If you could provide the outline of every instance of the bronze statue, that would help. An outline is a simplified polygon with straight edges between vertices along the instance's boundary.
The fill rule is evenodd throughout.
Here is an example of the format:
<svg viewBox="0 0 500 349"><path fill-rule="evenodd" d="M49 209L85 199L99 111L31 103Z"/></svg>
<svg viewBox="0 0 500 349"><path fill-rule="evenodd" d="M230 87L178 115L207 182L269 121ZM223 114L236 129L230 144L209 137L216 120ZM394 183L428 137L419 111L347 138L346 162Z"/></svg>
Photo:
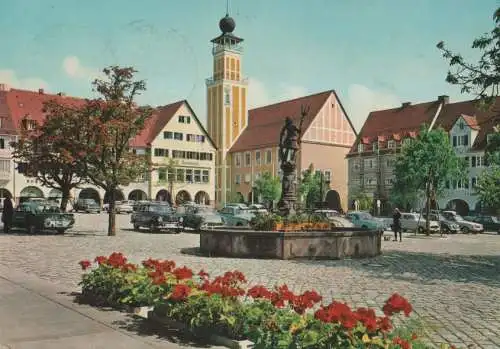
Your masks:
<svg viewBox="0 0 500 349"><path fill-rule="evenodd" d="M285 120L285 124L282 128L280 133L279 152L279 156L281 164L281 169L283 174L282 179L282 189L281 198L278 204L278 208L283 216L288 216L295 213L296 191L296 180L295 176L296 166L296 155L300 149L301 137L301 130L303 122L309 111L309 107L305 107L301 106L301 116L298 127L294 125L292 120L289 116Z"/></svg>

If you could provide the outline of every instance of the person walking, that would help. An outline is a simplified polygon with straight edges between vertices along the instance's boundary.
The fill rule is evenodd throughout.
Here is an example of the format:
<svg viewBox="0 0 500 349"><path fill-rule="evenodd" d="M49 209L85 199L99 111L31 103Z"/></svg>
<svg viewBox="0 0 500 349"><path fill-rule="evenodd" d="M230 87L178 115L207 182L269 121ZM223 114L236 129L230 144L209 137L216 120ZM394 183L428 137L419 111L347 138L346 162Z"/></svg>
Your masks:
<svg viewBox="0 0 500 349"><path fill-rule="evenodd" d="M14 212L13 204L9 195L4 199L3 204L2 217L2 222L4 226L4 233L7 234L9 233L12 225L13 214Z"/></svg>
<svg viewBox="0 0 500 349"><path fill-rule="evenodd" d="M393 218L393 225L392 225L394 233L394 240L392 241L397 241L398 233L399 231L399 235L400 243L402 240L401 223L400 218L401 220L401 214L398 208L396 208L394 209Z"/></svg>

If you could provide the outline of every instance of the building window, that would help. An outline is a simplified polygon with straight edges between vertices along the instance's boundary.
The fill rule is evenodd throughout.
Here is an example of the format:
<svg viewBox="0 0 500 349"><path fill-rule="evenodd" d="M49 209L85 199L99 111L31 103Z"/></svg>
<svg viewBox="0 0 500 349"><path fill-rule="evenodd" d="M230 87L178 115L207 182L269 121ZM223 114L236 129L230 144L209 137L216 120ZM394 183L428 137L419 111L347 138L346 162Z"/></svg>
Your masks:
<svg viewBox="0 0 500 349"><path fill-rule="evenodd" d="M359 171L360 169L360 161L358 160L354 160L353 163L353 170L355 171Z"/></svg>
<svg viewBox="0 0 500 349"><path fill-rule="evenodd" d="M251 166L251 154L250 152L246 152L245 155L245 166L247 167Z"/></svg>
<svg viewBox="0 0 500 349"><path fill-rule="evenodd" d="M195 169L194 172L194 182L196 183L200 183L201 181L201 170Z"/></svg>
<svg viewBox="0 0 500 349"><path fill-rule="evenodd" d="M191 169L186 169L186 182L191 183L193 182L193 170Z"/></svg>
<svg viewBox="0 0 500 349"><path fill-rule="evenodd" d="M229 105L231 104L230 89L228 88L226 89L225 90L224 101L225 105Z"/></svg>
<svg viewBox="0 0 500 349"><path fill-rule="evenodd" d="M10 160L0 160L0 172L9 172L10 174Z"/></svg>
<svg viewBox="0 0 500 349"><path fill-rule="evenodd" d="M485 165L484 161L484 157L482 156L472 156L471 159L471 167L483 167Z"/></svg>
<svg viewBox="0 0 500 349"><path fill-rule="evenodd" d="M364 168L367 169L371 169L375 168L376 165L376 161L373 159L364 159Z"/></svg>
<svg viewBox="0 0 500 349"><path fill-rule="evenodd" d="M166 181L167 179L167 169L165 168L159 168L158 171L158 181Z"/></svg>
<svg viewBox="0 0 500 349"><path fill-rule="evenodd" d="M4 138L0 138L0 149L6 149L5 139Z"/></svg>
<svg viewBox="0 0 500 349"><path fill-rule="evenodd" d="M184 182L184 179L185 173L184 169L179 168L177 169L176 170L176 181L179 182Z"/></svg>
<svg viewBox="0 0 500 349"><path fill-rule="evenodd" d="M169 152L168 149L156 148L154 148L154 156L157 157L168 157Z"/></svg>
<svg viewBox="0 0 500 349"><path fill-rule="evenodd" d="M358 152L360 153L364 151L364 144L360 143L359 145L358 143Z"/></svg>
<svg viewBox="0 0 500 349"><path fill-rule="evenodd" d="M266 164L271 164L272 162L272 152L271 150L267 150L266 153Z"/></svg>
<svg viewBox="0 0 500 349"><path fill-rule="evenodd" d="M394 140L389 140L387 145L388 149L393 149L397 146L396 145Z"/></svg>
<svg viewBox="0 0 500 349"><path fill-rule="evenodd" d="M235 177L235 184L240 184L241 182L241 176L240 174L236 174Z"/></svg>
<svg viewBox="0 0 500 349"><path fill-rule="evenodd" d="M472 177L471 180L471 186L474 190L476 188L477 184L477 179L476 177Z"/></svg>
<svg viewBox="0 0 500 349"><path fill-rule="evenodd" d="M393 181L394 182L392 178L389 178L385 179L385 185L389 186L393 185Z"/></svg>
<svg viewBox="0 0 500 349"><path fill-rule="evenodd" d="M395 164L395 160L393 159L387 159L386 162L386 167L388 168L392 168Z"/></svg>
<svg viewBox="0 0 500 349"><path fill-rule="evenodd" d="M469 144L469 142L468 135L462 135L458 136L453 136L452 140L453 146L453 147L462 146L468 146Z"/></svg>
<svg viewBox="0 0 500 349"><path fill-rule="evenodd" d="M209 183L209 170L203 170L202 173L202 182L205 183Z"/></svg>
<svg viewBox="0 0 500 349"><path fill-rule="evenodd" d="M189 124L190 122L190 116L179 116L178 119L179 123L184 123Z"/></svg>
<svg viewBox="0 0 500 349"><path fill-rule="evenodd" d="M261 165L261 153L260 151L256 151L255 154L255 159L256 165Z"/></svg>
<svg viewBox="0 0 500 349"><path fill-rule="evenodd" d="M365 184L368 185L376 185L376 179L371 177L367 177L369 178L365 178Z"/></svg>
<svg viewBox="0 0 500 349"><path fill-rule="evenodd" d="M173 139L173 133L170 131L164 131L163 133L164 139Z"/></svg>
<svg viewBox="0 0 500 349"><path fill-rule="evenodd" d="M377 151L379 147L378 146L378 142L374 142L372 145L372 149L374 153L375 152Z"/></svg>
<svg viewBox="0 0 500 349"><path fill-rule="evenodd" d="M174 182L175 180L175 169L171 168L169 170L168 168L167 175L167 180L170 182Z"/></svg>
<svg viewBox="0 0 500 349"><path fill-rule="evenodd" d="M331 170L325 170L324 173L324 180L330 182L331 180L332 175Z"/></svg>
<svg viewBox="0 0 500 349"><path fill-rule="evenodd" d="M3 128L3 119L5 118L0 118L0 128Z"/></svg>
<svg viewBox="0 0 500 349"><path fill-rule="evenodd" d="M242 154L238 153L236 154L235 155L235 166L237 167L241 167L241 155Z"/></svg>
<svg viewBox="0 0 500 349"><path fill-rule="evenodd" d="M183 134L178 132L175 132L174 135L174 139L176 140L178 140L182 141L183 139Z"/></svg>

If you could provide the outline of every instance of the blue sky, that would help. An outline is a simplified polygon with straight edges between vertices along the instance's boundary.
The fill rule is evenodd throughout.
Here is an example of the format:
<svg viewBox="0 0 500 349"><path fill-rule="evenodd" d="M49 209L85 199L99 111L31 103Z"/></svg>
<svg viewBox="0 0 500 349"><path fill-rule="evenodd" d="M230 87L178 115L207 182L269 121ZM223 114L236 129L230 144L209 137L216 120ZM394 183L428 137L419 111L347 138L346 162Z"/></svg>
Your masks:
<svg viewBox="0 0 500 349"><path fill-rule="evenodd" d="M438 95L447 94L454 100L468 99L458 89L444 82L447 65L434 45L442 39L451 48L461 51L465 57L478 58L470 48L473 38L493 28L492 16L499 0L308 0L231 0L231 15L237 20L235 34L245 39L243 74L249 78L249 102L253 107L335 88L358 131L370 110L396 106L403 101L425 101L435 99ZM132 66L139 70L138 77L146 80L148 89L139 101L154 105L163 105L182 99L188 99L200 119L206 121L205 80L212 73L211 39L219 34L218 21L225 14L226 0L145 0L141 1L119 0L18 0L3 3L0 13L0 31L2 35L2 52L0 56L0 81L15 87L33 89L43 87L52 93L61 91L74 96L91 96L90 82L103 67L114 64Z"/></svg>

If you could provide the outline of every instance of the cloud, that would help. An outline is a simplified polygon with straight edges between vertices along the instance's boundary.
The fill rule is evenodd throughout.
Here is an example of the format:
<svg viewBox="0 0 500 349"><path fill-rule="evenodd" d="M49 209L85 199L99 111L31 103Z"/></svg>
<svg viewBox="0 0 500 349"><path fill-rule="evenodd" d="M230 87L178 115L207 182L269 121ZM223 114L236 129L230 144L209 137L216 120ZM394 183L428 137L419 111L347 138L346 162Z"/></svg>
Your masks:
<svg viewBox="0 0 500 349"><path fill-rule="evenodd" d="M368 115L372 111L397 107L401 102L397 96L389 92L381 90L372 90L363 85L357 84L353 84L349 86L347 99L345 104L346 110L357 132L359 132L365 121Z"/></svg>
<svg viewBox="0 0 500 349"><path fill-rule="evenodd" d="M96 69L84 66L80 61L78 57L74 56L68 56L63 60L62 67L64 71L69 77L77 79L85 79L92 80L101 76L101 73Z"/></svg>
<svg viewBox="0 0 500 349"><path fill-rule="evenodd" d="M304 96L308 94L308 90L301 86L293 85L282 83L273 92L259 80L254 78L249 78L248 99L250 109L275 103L279 102Z"/></svg>
<svg viewBox="0 0 500 349"><path fill-rule="evenodd" d="M16 72L13 70L0 70L0 83L5 84L11 87L22 89L31 90L36 90L40 88L48 89L48 83L41 78L33 77L29 77L25 78L17 76Z"/></svg>

